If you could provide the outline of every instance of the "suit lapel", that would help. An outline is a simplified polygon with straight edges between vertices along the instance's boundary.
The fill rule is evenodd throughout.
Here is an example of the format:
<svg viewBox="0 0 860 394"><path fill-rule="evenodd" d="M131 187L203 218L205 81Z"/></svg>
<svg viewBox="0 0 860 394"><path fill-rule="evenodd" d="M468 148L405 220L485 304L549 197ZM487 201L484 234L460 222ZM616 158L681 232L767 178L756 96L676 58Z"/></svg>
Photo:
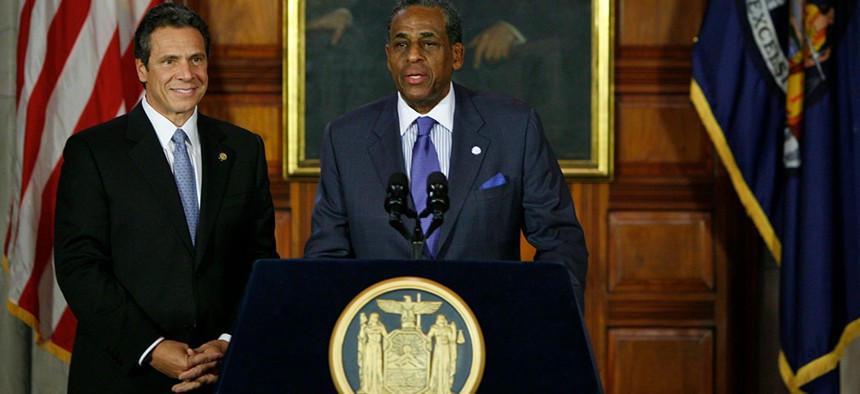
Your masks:
<svg viewBox="0 0 860 394"><path fill-rule="evenodd" d="M396 172L405 172L405 167L402 149L401 138L398 127L398 121L396 105L396 95L393 95L391 99L387 100L381 114L374 125L372 131L378 137L368 145L368 153L373 163L378 178L383 187L387 187L388 182L391 175Z"/></svg>
<svg viewBox="0 0 860 394"><path fill-rule="evenodd" d="M456 99L454 121L454 129L452 135L452 148L448 183L449 187L450 206L440 231L438 258L443 258L448 240L466 200L474 189L477 175L490 144L490 140L479 133L484 124L484 120L473 104L468 90L454 83Z"/></svg>
<svg viewBox="0 0 860 394"><path fill-rule="evenodd" d="M132 141L133 145L129 151L130 160L135 164L149 184L155 197L164 208L169 221L173 226L190 254L194 255L194 250L178 191L173 174L163 152L163 149L157 138L155 132L140 103L129 114L129 127L126 133L126 139Z"/></svg>
<svg viewBox="0 0 860 394"><path fill-rule="evenodd" d="M207 247L211 232L221 206L231 168L235 158L235 151L224 144L224 134L210 118L198 113L198 131L201 143L202 169L203 176L201 201L200 218L197 235L197 253L195 263L195 268L200 262Z"/></svg>

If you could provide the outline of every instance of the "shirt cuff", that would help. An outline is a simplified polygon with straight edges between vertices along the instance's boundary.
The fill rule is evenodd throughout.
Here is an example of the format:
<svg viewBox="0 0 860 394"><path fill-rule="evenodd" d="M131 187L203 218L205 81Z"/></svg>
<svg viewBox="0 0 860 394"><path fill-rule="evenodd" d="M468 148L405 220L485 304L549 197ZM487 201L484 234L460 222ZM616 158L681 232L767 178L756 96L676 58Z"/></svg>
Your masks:
<svg viewBox="0 0 860 394"><path fill-rule="evenodd" d="M220 335L218 339L221 340L225 341L229 343L231 340L232 336L229 334L225 334L227 333Z"/></svg>
<svg viewBox="0 0 860 394"><path fill-rule="evenodd" d="M142 355L139 360L139 366L143 366L145 361L148 359L155 347L163 341L166 339L164 337L160 337L150 345Z"/></svg>

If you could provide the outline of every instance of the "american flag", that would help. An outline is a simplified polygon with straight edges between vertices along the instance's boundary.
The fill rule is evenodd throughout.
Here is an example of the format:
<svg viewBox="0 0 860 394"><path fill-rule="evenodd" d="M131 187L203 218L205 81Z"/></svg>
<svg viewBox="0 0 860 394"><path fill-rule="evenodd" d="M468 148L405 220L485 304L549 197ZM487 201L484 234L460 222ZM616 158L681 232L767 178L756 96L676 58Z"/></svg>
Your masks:
<svg viewBox="0 0 860 394"><path fill-rule="evenodd" d="M122 114L133 107L141 96L142 88L135 73L133 35L136 27L148 9L162 2L162 0L19 0L19 32L17 46L16 102L17 116L13 170L15 188L9 210L10 221L4 244L4 267L10 275L10 287L7 303L10 312L35 329L37 344L62 360L69 360L76 328L76 321L56 283L53 270L53 229L56 189L65 141L74 133Z"/></svg>

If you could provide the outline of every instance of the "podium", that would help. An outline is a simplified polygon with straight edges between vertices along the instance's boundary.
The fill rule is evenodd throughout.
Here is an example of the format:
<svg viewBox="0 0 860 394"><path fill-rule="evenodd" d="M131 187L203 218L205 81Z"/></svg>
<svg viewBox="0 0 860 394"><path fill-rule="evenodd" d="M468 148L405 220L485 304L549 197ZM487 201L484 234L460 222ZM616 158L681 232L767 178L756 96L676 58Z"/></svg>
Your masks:
<svg viewBox="0 0 860 394"><path fill-rule="evenodd" d="M358 385L355 374L346 373L354 381L352 389L344 389L335 382L330 351L338 332L344 332L347 343L359 337L357 312L353 324L343 319L357 299L379 283L404 278L438 284L454 293L478 323L480 333L467 332L467 340L478 346L459 345L461 362L482 361L476 384L477 393L603 393L576 293L575 282L565 265L559 263L474 261L308 260L290 260L259 260L254 265L217 387L217 393L319 393L358 392ZM387 317L400 323L386 323L389 336L415 325L402 313ZM418 318L417 337L430 337L428 328L438 315L428 314ZM356 353L344 352L342 362L356 364ZM387 296L389 304L406 305L398 296ZM462 376L452 387L453 392L464 386ZM386 364L395 357L386 353ZM368 320L362 311L362 324ZM461 331L466 328L461 324L456 327Z"/></svg>

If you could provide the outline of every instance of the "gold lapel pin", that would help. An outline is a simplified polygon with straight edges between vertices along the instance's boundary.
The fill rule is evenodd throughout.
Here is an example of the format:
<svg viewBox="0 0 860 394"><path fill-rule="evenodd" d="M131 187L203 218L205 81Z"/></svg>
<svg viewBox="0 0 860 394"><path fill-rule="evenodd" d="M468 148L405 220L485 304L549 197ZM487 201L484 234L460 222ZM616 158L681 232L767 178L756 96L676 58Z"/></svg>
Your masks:
<svg viewBox="0 0 860 394"><path fill-rule="evenodd" d="M221 152L218 157L219 161L223 161L222 162L227 160L227 154L223 152Z"/></svg>

